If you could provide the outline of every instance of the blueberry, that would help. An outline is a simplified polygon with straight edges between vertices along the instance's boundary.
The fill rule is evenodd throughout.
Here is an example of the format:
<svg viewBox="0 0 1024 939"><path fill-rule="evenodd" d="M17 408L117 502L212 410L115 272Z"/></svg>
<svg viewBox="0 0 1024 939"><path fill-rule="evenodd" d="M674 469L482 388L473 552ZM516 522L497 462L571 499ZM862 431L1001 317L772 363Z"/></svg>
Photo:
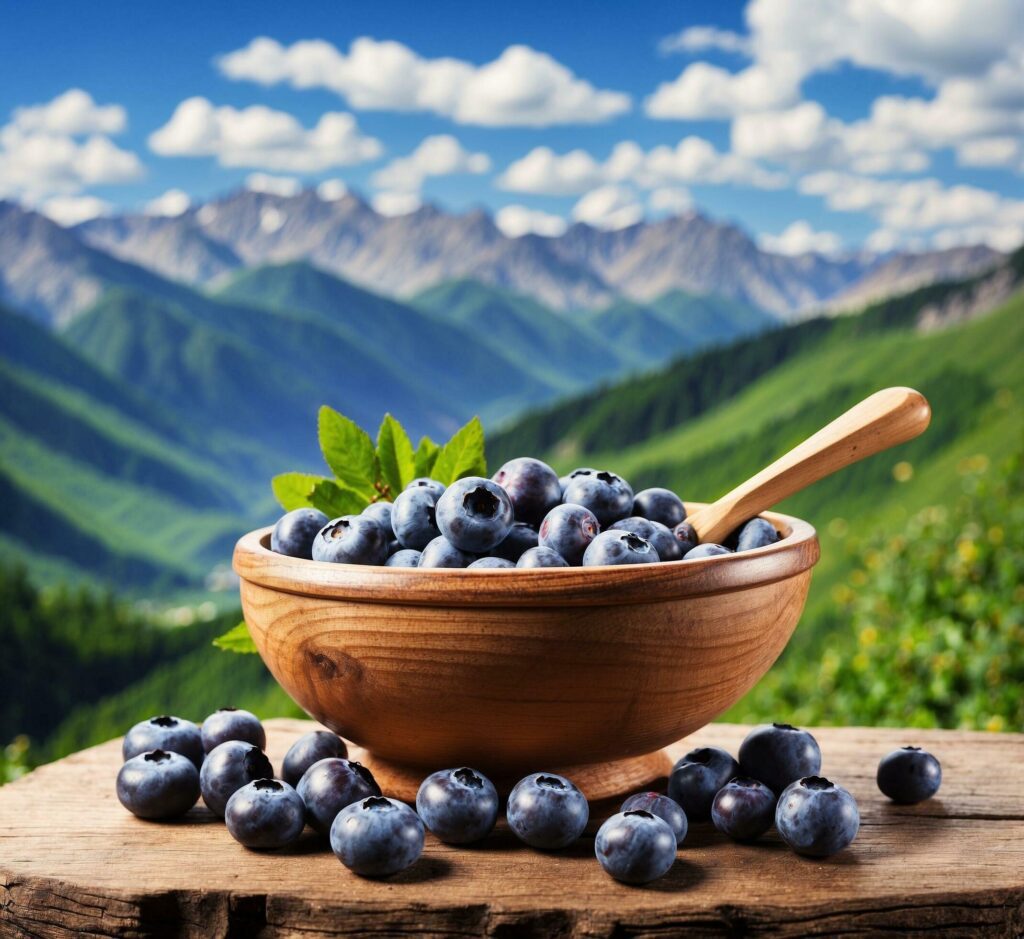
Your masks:
<svg viewBox="0 0 1024 939"><path fill-rule="evenodd" d="M775 811L775 823L781 837L790 848L799 854L815 857L826 857L837 853L852 842L859 828L859 811L853 796L845 789L820 776L810 775L793 782L781 794Z"/></svg>
<svg viewBox="0 0 1024 939"><path fill-rule="evenodd" d="M313 764L323 759L347 757L347 746L335 733L319 730L307 733L294 742L287 752L282 765L282 779L292 787L297 785L304 774Z"/></svg>
<svg viewBox="0 0 1024 939"><path fill-rule="evenodd" d="M471 768L465 767L435 772L424 780L419 789L416 800L416 809L427 828L441 841L453 844L464 844L479 841L492 831L497 820L499 805L496 789L489 779Z"/></svg>
<svg viewBox="0 0 1024 939"><path fill-rule="evenodd" d="M543 461L527 457L522 457L506 462L491 479L506 491L513 505L515 519L536 527L551 509L562 501L562 491L557 473Z"/></svg>
<svg viewBox="0 0 1024 939"><path fill-rule="evenodd" d="M609 530L628 531L633 533L650 542L655 549L661 561L679 560L683 555L679 544L671 530L661 523L637 516L634 516L614 523Z"/></svg>
<svg viewBox="0 0 1024 939"><path fill-rule="evenodd" d="M302 800L291 786L277 779L258 779L240 788L228 800L225 812L226 827L233 838L247 848L258 849L274 849L284 847L298 840L305 826L305 808Z"/></svg>
<svg viewBox="0 0 1024 939"><path fill-rule="evenodd" d="M482 477L466 477L451 484L437 503L436 517L439 529L449 542L461 551L479 554L489 552L507 537L513 522L513 506L507 493L496 483Z"/></svg>
<svg viewBox="0 0 1024 939"><path fill-rule="evenodd" d="M504 540L495 547L492 552L494 556L504 558L513 562L517 562L524 552L538 545L538 532L532 526L522 522L514 522Z"/></svg>
<svg viewBox="0 0 1024 939"><path fill-rule="evenodd" d="M165 715L154 717L133 726L125 736L122 746L123 760L128 760L147 751L159 749L177 753L190 759L198 770L202 763L205 752L199 727L190 721L172 716Z"/></svg>
<svg viewBox="0 0 1024 939"><path fill-rule="evenodd" d="M540 774L528 776L518 782L509 796L506 813L509 826L522 841L535 848L549 850L564 848L578 839L583 832L589 819L589 806L583 793L567 778L553 774Z"/></svg>
<svg viewBox="0 0 1024 939"><path fill-rule="evenodd" d="M599 534L587 548L583 558L583 566L596 566L653 563L657 563L660 559L657 552L651 543L639 536L628 531L609 530Z"/></svg>
<svg viewBox="0 0 1024 939"><path fill-rule="evenodd" d="M327 562L378 566L384 564L387 558L389 536L377 522L365 515L345 515L330 521L317 534L312 551L314 560Z"/></svg>
<svg viewBox="0 0 1024 939"><path fill-rule="evenodd" d="M667 796L654 792L642 792L629 797L623 802L620 811L642 810L664 820L672 829L677 845L682 845L688 830L688 823L686 815L677 802Z"/></svg>
<svg viewBox="0 0 1024 939"><path fill-rule="evenodd" d="M556 551L569 565L580 566L586 549L597 536L601 528L594 514L582 506L571 504L557 506L549 512L541 524L539 531L539 545Z"/></svg>
<svg viewBox="0 0 1024 939"><path fill-rule="evenodd" d="M418 566L422 568L466 568L476 559L475 555L464 552L456 548L443 536L438 536L425 546L421 554Z"/></svg>
<svg viewBox="0 0 1024 939"><path fill-rule="evenodd" d="M581 476L595 475L599 470L587 467L581 467L573 470L569 473L559 478L559 482L562 495L564 502L564 493L570 482Z"/></svg>
<svg viewBox="0 0 1024 939"><path fill-rule="evenodd" d="M670 529L674 528L686 518L686 509L681 499L673 491L663 488L654 487L643 490L635 495L632 511L634 515L653 521L658 522Z"/></svg>
<svg viewBox="0 0 1024 939"><path fill-rule="evenodd" d="M196 804L200 793L199 773L191 760L181 754L159 749L134 756L125 762L118 773L116 787L118 799L127 810L140 818L163 819L181 816Z"/></svg>
<svg viewBox="0 0 1024 939"><path fill-rule="evenodd" d="M616 880L632 884L648 883L665 875L675 862L677 845L675 835L670 825L661 818L647 811L637 809L622 812L611 817L602 824L595 837L595 853L603 869Z"/></svg>
<svg viewBox="0 0 1024 939"><path fill-rule="evenodd" d="M406 486L404 491L414 491L418 490L430 492L433 495L435 503L446 490L445 485L438 481L427 477L420 477L413 480Z"/></svg>
<svg viewBox="0 0 1024 939"><path fill-rule="evenodd" d="M772 544L778 541L780 536L772 524L765 519L759 517L755 517L744 524L739 530L737 534L735 549L737 552L755 549Z"/></svg>
<svg viewBox="0 0 1024 939"><path fill-rule="evenodd" d="M420 550L440 534L436 521L436 503L439 496L426 487L407 489L397 497L392 508L392 526L394 534L405 548Z"/></svg>
<svg viewBox="0 0 1024 939"><path fill-rule="evenodd" d="M469 569L515 569L516 564L506 559L492 556L488 556L474 561L468 565Z"/></svg>
<svg viewBox="0 0 1024 939"><path fill-rule="evenodd" d="M543 546L527 549L519 559L516 566L520 568L563 567L569 567L568 562L559 554L551 548Z"/></svg>
<svg viewBox="0 0 1024 939"><path fill-rule="evenodd" d="M811 734L785 723L757 726L745 738L739 750L739 760L743 775L759 780L769 787L774 793L781 793L789 784L802 777L816 775L821 769L821 754L819 746Z"/></svg>
<svg viewBox="0 0 1024 939"><path fill-rule="evenodd" d="M274 552L298 558L311 559L313 542L318 532L329 520L325 513L311 508L299 508L285 514L276 523L271 534L271 547Z"/></svg>
<svg viewBox="0 0 1024 939"><path fill-rule="evenodd" d="M393 531L392 524L392 514L393 502L382 500L377 502L372 503L365 508L361 514L375 521L389 534Z"/></svg>
<svg viewBox="0 0 1024 939"><path fill-rule="evenodd" d="M333 852L346 867L360 876L376 878L389 876L410 867L421 856L424 839L424 825L415 812L403 803L393 799L375 796L351 804L339 812L330 829L330 841Z"/></svg>
<svg viewBox="0 0 1024 939"><path fill-rule="evenodd" d="M373 796L380 796L381 792L371 772L359 763L340 758L326 758L312 765L301 778L296 790L305 804L307 821L320 834L327 834L337 814L348 805Z"/></svg>
<svg viewBox="0 0 1024 939"><path fill-rule="evenodd" d="M615 474L605 471L600 471L590 475L581 475L571 480L564 493L564 503L582 505L592 512L602 527L606 527L615 522L630 515L633 504L633 491L627 482Z"/></svg>
<svg viewBox="0 0 1024 939"><path fill-rule="evenodd" d="M200 783L203 799L209 809L216 815L223 818L228 800L241 787L258 779L274 777L273 767L261 748L250 743L238 740L228 740L209 752L200 771Z"/></svg>
<svg viewBox="0 0 1024 939"><path fill-rule="evenodd" d="M247 742L263 750L266 746L266 734L261 722L254 714L246 710L232 707L224 707L209 716L202 722L201 735L204 749L208 753L221 744L230 740Z"/></svg>
<svg viewBox="0 0 1024 939"><path fill-rule="evenodd" d="M734 840L743 841L756 839L770 828L774 819L776 798L772 790L763 783L751 778L742 776L733 778L720 789L714 798L711 809L711 819L716 828Z"/></svg>
<svg viewBox="0 0 1024 939"><path fill-rule="evenodd" d="M712 803L716 794L730 779L738 774L739 767L735 759L725 750L715 747L705 747L692 750L675 763L669 780L668 795L682 807L689 821L709 819Z"/></svg>
<svg viewBox="0 0 1024 939"><path fill-rule="evenodd" d="M402 549L389 556L384 565L388 567L403 567L410 568L419 566L421 555L421 551L410 549Z"/></svg>
<svg viewBox="0 0 1024 939"><path fill-rule="evenodd" d="M732 553L730 550L722 545L714 543L705 543L698 545L690 550L684 555L683 560L690 560L726 555Z"/></svg>
<svg viewBox="0 0 1024 939"><path fill-rule="evenodd" d="M672 530L673 534L679 544L681 553L684 557L691 550L699 544L699 538L691 523L684 521L676 525Z"/></svg>
<svg viewBox="0 0 1024 939"><path fill-rule="evenodd" d="M933 797L940 787L942 775L941 764L931 753L914 746L906 746L890 753L880 761L877 772L877 783L882 793L895 802L903 804L914 804Z"/></svg>

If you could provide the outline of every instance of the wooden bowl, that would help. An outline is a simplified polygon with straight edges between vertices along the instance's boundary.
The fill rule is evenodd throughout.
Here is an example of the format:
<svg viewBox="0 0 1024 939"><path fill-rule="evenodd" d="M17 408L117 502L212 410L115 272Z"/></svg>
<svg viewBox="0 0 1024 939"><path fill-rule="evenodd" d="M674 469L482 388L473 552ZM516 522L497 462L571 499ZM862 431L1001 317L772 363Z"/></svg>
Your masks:
<svg viewBox="0 0 1024 939"><path fill-rule="evenodd" d="M803 609L819 548L815 530L803 520L765 512L784 538L772 546L724 557L620 567L513 570L425 570L333 564L285 557L269 550L270 528L247 533L236 545L233 564L240 577L244 616L261 657L282 687L312 717L369 751L371 767L386 791L409 800L426 774L448 766L472 765L505 785L533 771L564 772L595 802L654 782L668 770L661 748L698 729L739 700L771 666L786 645Z"/></svg>

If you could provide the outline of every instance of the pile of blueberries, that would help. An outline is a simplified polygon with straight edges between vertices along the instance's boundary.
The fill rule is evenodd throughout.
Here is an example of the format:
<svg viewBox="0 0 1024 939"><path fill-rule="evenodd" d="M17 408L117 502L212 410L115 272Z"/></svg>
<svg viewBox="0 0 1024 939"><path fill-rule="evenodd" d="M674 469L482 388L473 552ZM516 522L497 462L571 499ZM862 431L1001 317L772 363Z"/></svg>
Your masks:
<svg viewBox="0 0 1024 939"><path fill-rule="evenodd" d="M298 739L287 752L279 779L265 753L266 735L258 717L247 711L224 707L201 724L163 715L135 725L123 740L124 763L117 777L117 796L124 807L142 819L167 819L187 813L201 797L211 812L223 818L232 837L249 849L279 849L298 841L307 824L330 841L331 849L348 869L364 877L385 877L408 868L421 856L426 828L442 841L454 845L477 843L492 831L499 817L499 795L488 777L469 767L440 770L427 777L419 788L415 811L403 802L383 796L369 769L347 758L346 744L332 732L314 731ZM627 884L644 884L665 875L672 866L691 822L711 820L716 828L736 841L753 841L775 825L783 841L798 854L822 858L844 849L859 829L859 811L851 793L819 775L822 753L812 734L784 723L757 727L742 741L737 760L723 749L708 746L690 751L674 765L666 795L648 791L630 796L596 833L595 854L608 875ZM506 804L506 823L518 838L535 849L554 851L571 845L582 835L590 819L587 799L571 780L553 773L534 773L517 782ZM938 792L942 770L936 757L916 747L905 747L888 754L878 766L877 782L883 794L906 805L924 800Z"/></svg>
<svg viewBox="0 0 1024 939"><path fill-rule="evenodd" d="M376 501L358 515L346 515L332 520L316 509L300 508L283 515L272 530L271 547L281 554L321 561L396 567L447 568L529 568L634 564L709 557L766 546L780 539L775 529L765 518L752 518L726 539L726 544L700 543L681 499L667 488L648 488L636 494L618 474L580 467L561 479L544 461L523 457L506 462L492 478L465 477L447 486L427 477L413 480L394 502Z"/></svg>

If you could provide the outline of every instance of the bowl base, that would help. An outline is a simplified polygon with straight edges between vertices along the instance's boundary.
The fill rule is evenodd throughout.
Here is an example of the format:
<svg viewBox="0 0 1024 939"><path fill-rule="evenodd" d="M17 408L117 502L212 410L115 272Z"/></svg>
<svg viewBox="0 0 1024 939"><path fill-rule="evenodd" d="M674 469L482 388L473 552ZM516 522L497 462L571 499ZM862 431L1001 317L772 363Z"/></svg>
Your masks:
<svg viewBox="0 0 1024 939"><path fill-rule="evenodd" d="M673 762L665 751L660 750L644 755L615 761L559 767L540 766L535 768L534 772L553 772L571 779L587 797L592 809L592 817L603 808L614 806L614 811L626 796L639 791L651 790L664 791ZM370 769L385 794L414 805L420 784L429 772L420 767L414 767L385 760L365 751L359 757ZM525 773L510 776L490 775L503 800Z"/></svg>

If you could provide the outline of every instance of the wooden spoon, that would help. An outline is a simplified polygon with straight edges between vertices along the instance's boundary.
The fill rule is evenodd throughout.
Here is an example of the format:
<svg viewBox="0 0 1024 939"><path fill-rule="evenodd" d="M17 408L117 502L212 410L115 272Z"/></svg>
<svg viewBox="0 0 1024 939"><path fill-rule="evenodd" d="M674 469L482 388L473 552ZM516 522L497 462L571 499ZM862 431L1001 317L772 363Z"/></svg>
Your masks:
<svg viewBox="0 0 1024 939"><path fill-rule="evenodd" d="M920 435L930 424L931 410L927 400L918 392L908 387L891 387L869 396L771 464L712 504L687 517L702 542L719 542L741 524L821 479L851 464Z"/></svg>

